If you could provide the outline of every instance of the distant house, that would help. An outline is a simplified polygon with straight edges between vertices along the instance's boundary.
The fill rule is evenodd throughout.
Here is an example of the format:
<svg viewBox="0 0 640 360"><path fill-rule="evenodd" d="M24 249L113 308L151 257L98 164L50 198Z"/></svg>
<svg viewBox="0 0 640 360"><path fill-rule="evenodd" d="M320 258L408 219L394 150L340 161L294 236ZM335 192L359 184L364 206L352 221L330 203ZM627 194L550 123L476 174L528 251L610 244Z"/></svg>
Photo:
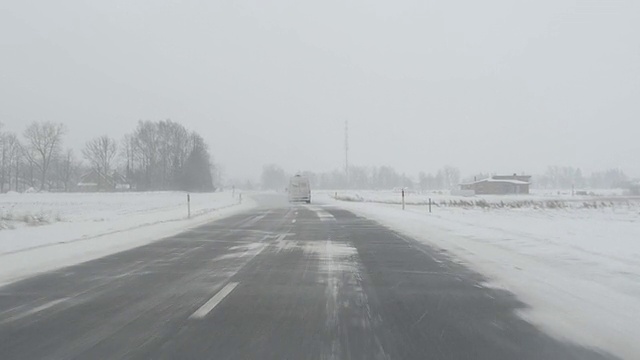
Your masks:
<svg viewBox="0 0 640 360"><path fill-rule="evenodd" d="M461 191L472 191L476 194L493 194L497 195L516 194L529 194L530 180L531 176L525 175L498 175L485 179L468 183L460 184Z"/></svg>
<svg viewBox="0 0 640 360"><path fill-rule="evenodd" d="M93 168L91 171L81 176L80 182L77 184L79 190L83 192L102 192L125 191L131 188L124 176L115 171L110 175L106 175L102 174Z"/></svg>

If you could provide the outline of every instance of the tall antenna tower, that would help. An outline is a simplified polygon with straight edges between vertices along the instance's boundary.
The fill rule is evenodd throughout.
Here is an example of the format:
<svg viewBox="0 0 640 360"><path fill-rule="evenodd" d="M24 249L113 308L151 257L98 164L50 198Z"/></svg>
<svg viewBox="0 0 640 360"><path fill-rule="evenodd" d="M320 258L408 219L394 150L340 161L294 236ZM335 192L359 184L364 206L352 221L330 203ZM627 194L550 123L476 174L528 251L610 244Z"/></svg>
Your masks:
<svg viewBox="0 0 640 360"><path fill-rule="evenodd" d="M348 125L348 121L349 120L345 121L345 168L346 182L347 187L349 183L349 137L348 132L349 130Z"/></svg>

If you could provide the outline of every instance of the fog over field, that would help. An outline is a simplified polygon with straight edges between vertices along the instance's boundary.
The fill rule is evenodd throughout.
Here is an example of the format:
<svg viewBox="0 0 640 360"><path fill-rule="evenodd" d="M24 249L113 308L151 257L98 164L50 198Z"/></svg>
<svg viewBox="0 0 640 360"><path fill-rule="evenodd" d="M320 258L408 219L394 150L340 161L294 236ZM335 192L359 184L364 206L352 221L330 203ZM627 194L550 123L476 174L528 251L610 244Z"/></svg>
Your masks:
<svg viewBox="0 0 640 360"><path fill-rule="evenodd" d="M360 166L389 166L416 179L419 172L435 173L447 164L462 169L462 176L478 173L544 173L548 166L573 166L585 174L608 169L622 169L631 178L640 176L638 135L640 110L640 4L635 1L585 1L551 0L520 2L502 0L449 2L401 1L324 1L313 4L290 0L266 1L124 1L96 2L68 1L3 2L0 6L0 121L6 131L21 135L28 123L44 121L66 124L64 147L74 149L79 160L86 141L106 134L119 142L141 120L157 121L170 119L201 135L207 143L213 160L228 178L259 180L263 165L277 163L288 172L307 170L325 172L344 168L344 122L349 121L350 164Z"/></svg>

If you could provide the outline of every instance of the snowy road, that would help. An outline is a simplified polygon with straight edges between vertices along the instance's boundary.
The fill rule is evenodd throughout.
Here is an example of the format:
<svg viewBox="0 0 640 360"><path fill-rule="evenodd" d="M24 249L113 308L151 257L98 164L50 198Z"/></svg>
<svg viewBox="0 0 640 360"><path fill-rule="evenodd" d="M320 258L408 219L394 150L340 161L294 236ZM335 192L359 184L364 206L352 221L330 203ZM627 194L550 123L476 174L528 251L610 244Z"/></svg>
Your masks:
<svg viewBox="0 0 640 360"><path fill-rule="evenodd" d="M607 359L608 355L553 339L513 313L523 305L510 293L482 286L486 279L453 261L445 254L352 213L332 206L306 205L290 206L275 195L264 195L256 199L263 206L148 245L20 281L0 288L0 359L13 359L342 359Z"/></svg>

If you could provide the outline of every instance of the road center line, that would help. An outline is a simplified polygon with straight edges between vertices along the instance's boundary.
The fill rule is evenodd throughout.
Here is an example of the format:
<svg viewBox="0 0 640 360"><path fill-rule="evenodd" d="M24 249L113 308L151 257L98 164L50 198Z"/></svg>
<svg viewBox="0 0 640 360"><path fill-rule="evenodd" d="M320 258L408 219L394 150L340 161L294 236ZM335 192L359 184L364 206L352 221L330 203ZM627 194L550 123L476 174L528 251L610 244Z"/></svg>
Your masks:
<svg viewBox="0 0 640 360"><path fill-rule="evenodd" d="M233 282L229 283L224 287L209 300L190 316L190 319L201 319L205 317L209 313L227 296L232 292L239 283Z"/></svg>
<svg viewBox="0 0 640 360"><path fill-rule="evenodd" d="M308 207L311 211L315 212L319 219L324 222L325 221L334 221L336 220L334 216L332 214L320 207L312 206L313 207Z"/></svg>
<svg viewBox="0 0 640 360"><path fill-rule="evenodd" d="M202 319L209 313L227 296L232 292L239 283L235 282L230 282L217 293L208 301L192 314L189 318L192 319ZM246 262L263 252L268 246L264 245L257 253L251 255L250 259ZM277 237L276 242L281 241L287 236L286 232L285 234L281 234ZM265 235L258 243L262 243L269 238L272 238L272 235ZM237 268L231 276L235 275L239 270ZM246 265L246 263L242 265L242 267ZM249 251L248 249L245 253Z"/></svg>
<svg viewBox="0 0 640 360"><path fill-rule="evenodd" d="M250 227L264 218L269 213L266 213L255 216L255 217L250 219L241 225L240 227L244 228L246 227Z"/></svg>
<svg viewBox="0 0 640 360"><path fill-rule="evenodd" d="M335 217L330 213L326 211L322 210L318 210L316 213L316 214L320 219L322 221L334 221L335 219Z"/></svg>

